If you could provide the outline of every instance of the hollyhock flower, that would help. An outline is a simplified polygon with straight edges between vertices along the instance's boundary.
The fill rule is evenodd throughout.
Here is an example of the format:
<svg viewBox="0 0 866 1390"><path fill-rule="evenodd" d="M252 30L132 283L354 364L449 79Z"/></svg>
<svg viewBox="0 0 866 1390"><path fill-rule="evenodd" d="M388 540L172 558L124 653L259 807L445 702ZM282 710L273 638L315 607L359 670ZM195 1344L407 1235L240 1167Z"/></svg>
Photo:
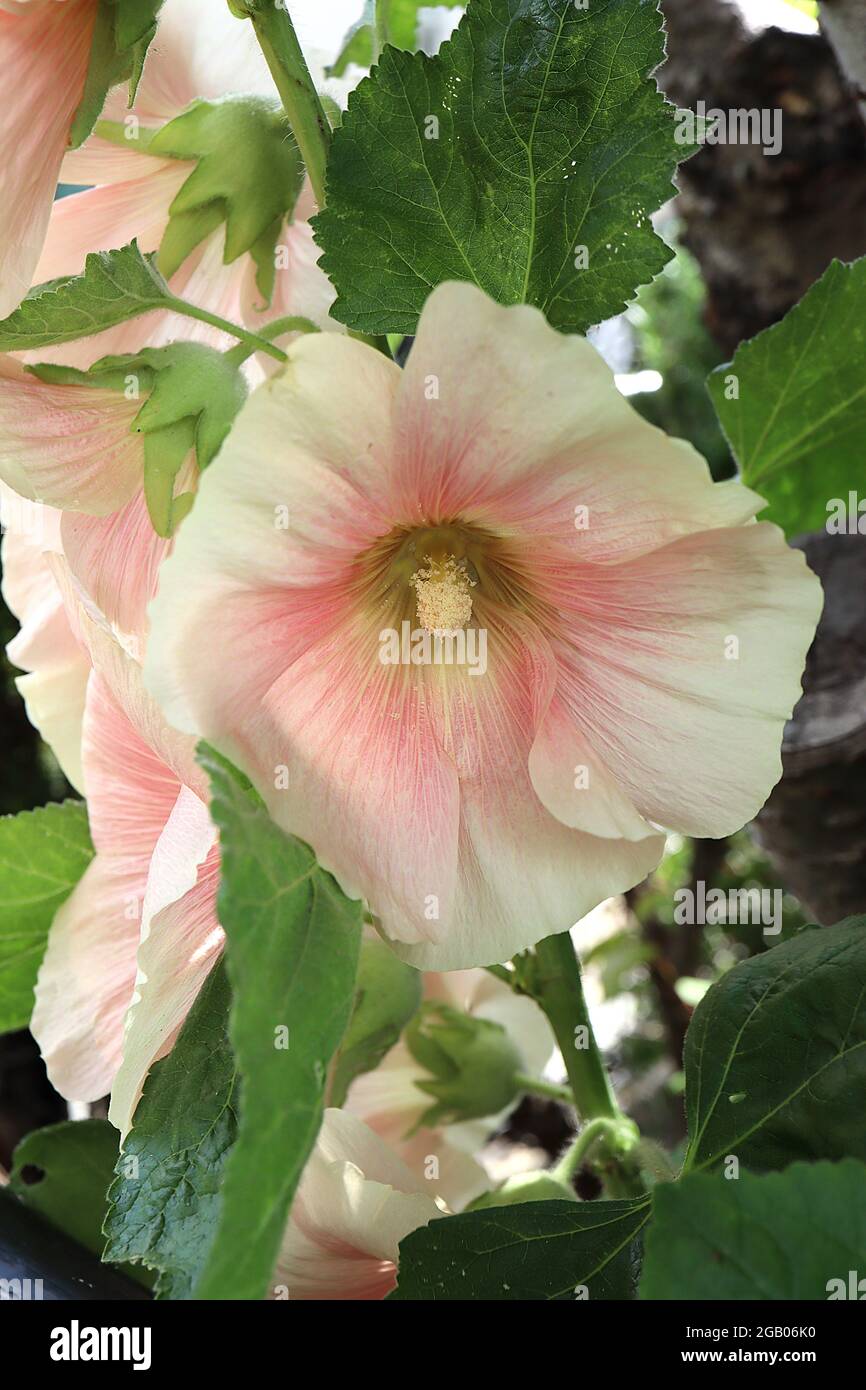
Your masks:
<svg viewBox="0 0 866 1390"><path fill-rule="evenodd" d="M213 101L239 94L277 98L274 85L251 25L232 16L227 7L204 0L166 0L131 111L124 88L113 89L103 110L100 130L117 129L117 142L95 134L64 160L64 181L91 186L56 203L35 277L38 282L81 272L88 252L117 248L136 238L143 252L158 251L168 226L171 203L196 166L188 161L145 154L147 138L198 99ZM292 219L280 231L274 295L266 316L255 280L255 263L247 252L228 265L223 262L225 227L210 232L170 278L174 292L227 319L257 327L263 319L294 315L308 318L321 327L343 331L328 315L335 292L316 264L318 257L308 220L316 210L308 187L303 190ZM133 322L113 332L113 346L105 347L105 334L47 351L42 359L85 366L105 354L135 350L141 344L141 325ZM146 317L149 344L156 347L181 336L227 348L233 341L210 328L170 313L156 320ZM260 372L271 368L271 358L256 361Z"/></svg>
<svg viewBox="0 0 866 1390"><path fill-rule="evenodd" d="M215 911L219 866L216 832L208 814L206 778L195 762L193 742L169 729L143 688L140 667L124 652L98 614L82 602L61 556L51 563L74 633L93 664L87 682L83 721L81 763L95 858L54 918L38 980L31 1029L39 1044L53 1086L69 1100L92 1101L112 1091L111 1119L125 1132L151 1064L167 1052L224 942Z"/></svg>
<svg viewBox="0 0 866 1390"><path fill-rule="evenodd" d="M142 436L130 430L141 404L105 387L47 384L26 371L22 363L10 355L0 355L0 480L22 497L53 510L54 549L63 551L77 579L134 653L141 656L146 628L146 606L154 592L159 565L170 543L153 532L143 491L144 450ZM193 486L197 470L191 457L176 485L177 492Z"/></svg>
<svg viewBox="0 0 866 1390"><path fill-rule="evenodd" d="M317 1141L299 1185L272 1280L272 1296L294 1300L370 1300L383 1298L395 1287L399 1244L410 1232L446 1213L436 1202L429 1183L420 1182L382 1140L356 1118L339 1110L327 1109Z"/></svg>
<svg viewBox="0 0 866 1390"><path fill-rule="evenodd" d="M716 486L695 450L647 425L616 392L610 371L585 339L558 335L533 307L499 307L471 285L446 283L430 295L405 373L375 350L348 338L313 336L291 347L289 366L252 395L214 463L162 573L145 675L172 723L209 739L250 775L278 824L306 840L349 895L365 897L400 955L421 968L452 969L502 960L550 933L566 930L599 901L640 881L662 856L661 824L698 837L727 834L752 817L779 776L781 731L800 693L800 674L821 605L819 584L776 527L752 522L762 500L735 481Z"/></svg>
<svg viewBox="0 0 866 1390"><path fill-rule="evenodd" d="M475 1156L507 1113L430 1129L419 1124L431 1100L417 1085L428 1077L402 1037L376 1069L360 1076L351 1085L344 1109L360 1118L394 1150L419 1180L427 1178L431 1169L437 1172L437 1192L453 1210L460 1210L489 1187L489 1178ZM540 1076L553 1050L550 1027L537 1005L530 998L516 995L506 984L481 969L442 973L428 972L423 976L424 1000L446 1004L464 1013L500 1024L521 1053L524 1073Z"/></svg>
<svg viewBox="0 0 866 1390"><path fill-rule="evenodd" d="M0 319L10 313L29 290L42 247L61 166L75 112L83 94L98 0L0 0L0 71L4 92L0 123Z"/></svg>

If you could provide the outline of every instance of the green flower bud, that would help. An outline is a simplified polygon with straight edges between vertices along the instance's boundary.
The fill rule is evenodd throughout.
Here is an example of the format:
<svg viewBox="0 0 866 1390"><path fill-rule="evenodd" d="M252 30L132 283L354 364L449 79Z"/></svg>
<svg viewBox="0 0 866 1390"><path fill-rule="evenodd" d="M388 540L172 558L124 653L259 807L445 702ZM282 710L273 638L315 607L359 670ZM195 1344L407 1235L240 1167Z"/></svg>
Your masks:
<svg viewBox="0 0 866 1390"><path fill-rule="evenodd" d="M522 1064L520 1054L504 1029L497 1023L465 1014L445 1004L427 1002L419 1010L406 1032L406 1043L412 1055L430 1076L415 1083L418 1088L434 1098L435 1102L422 1116L416 1127L458 1122L498 1113L516 1101L522 1089L517 1079Z"/></svg>
<svg viewBox="0 0 866 1390"><path fill-rule="evenodd" d="M559 1179L550 1171L534 1171L511 1176L498 1190L487 1193L470 1205L472 1210L512 1205L526 1202L552 1200L578 1201L578 1197L570 1183Z"/></svg>

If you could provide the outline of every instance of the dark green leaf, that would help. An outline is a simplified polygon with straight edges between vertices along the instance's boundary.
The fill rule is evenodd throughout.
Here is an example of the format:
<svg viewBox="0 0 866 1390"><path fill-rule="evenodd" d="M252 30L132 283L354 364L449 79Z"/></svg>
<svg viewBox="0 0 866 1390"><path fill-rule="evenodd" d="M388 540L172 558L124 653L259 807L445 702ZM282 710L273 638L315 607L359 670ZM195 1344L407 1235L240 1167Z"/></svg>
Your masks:
<svg viewBox="0 0 866 1390"><path fill-rule="evenodd" d="M110 1210L105 1225L107 1260L139 1262L159 1272L158 1295L175 1299L189 1298L216 1232L224 1165L237 1133L237 1074L227 1032L231 995L222 964L213 969L193 1006L171 1053L151 1069L117 1168L117 1176L109 1191Z"/></svg>
<svg viewBox="0 0 866 1390"><path fill-rule="evenodd" d="M124 82L129 82L129 98L132 105L149 46L156 33L158 14L164 0L99 0L85 89L74 119L70 135L70 145L76 149L87 139L100 115L110 88Z"/></svg>
<svg viewBox="0 0 866 1390"><path fill-rule="evenodd" d="M834 260L821 278L782 320L739 347L731 363L718 368L709 378L708 385L718 416L739 464L744 482L767 499L769 506L764 515L792 534L823 528L828 523L828 503L839 498L847 508L849 491L859 489L863 477L862 442L866 428L866 257L848 266ZM735 389L739 398L727 399Z"/></svg>
<svg viewBox="0 0 866 1390"><path fill-rule="evenodd" d="M227 960L234 998L230 1032L243 1082L240 1131L226 1168L218 1233L195 1295L200 1298L260 1299L266 1294L294 1193L322 1120L327 1072L350 1020L360 946L362 907L346 899L306 845L280 831L230 768L203 745L199 756L212 781L211 813L220 830L222 873L218 910L227 938Z"/></svg>
<svg viewBox="0 0 866 1390"><path fill-rule="evenodd" d="M649 76L663 57L662 19L653 0L608 0L580 10L569 0L474 0L455 34L434 58L386 49L378 66L350 97L348 112L335 136L328 168L328 206L315 220L316 238L324 253L321 263L339 291L333 314L355 331L413 333L429 290L448 279L474 281L501 303L528 302L542 308L555 328L578 332L622 309L639 285L653 279L672 254L651 229L650 216L671 193L675 164L690 151L675 139L675 114Z"/></svg>
<svg viewBox="0 0 866 1390"><path fill-rule="evenodd" d="M687 1037L684 1058L689 1139L685 1170L715 1167L732 1155L746 1168L763 1171L781 1168L796 1160L838 1159L848 1156L866 1159L866 1129L852 1118L866 1112L866 919L857 917L828 928L811 928L730 970L708 991L696 1009Z"/></svg>
<svg viewBox="0 0 866 1390"><path fill-rule="evenodd" d="M156 269L152 255L143 256L135 242L117 250L89 253L82 274L53 280L33 288L13 313L0 323L0 351L18 351L41 348L91 335L152 310L168 307L174 302L171 293Z"/></svg>
<svg viewBox="0 0 866 1390"><path fill-rule="evenodd" d="M500 1301L598 1299L627 1299L634 1296L640 1256L639 1235L650 1214L649 1200L576 1203L552 1200L479 1210L433 1222L409 1235L400 1245L399 1283L391 1299L445 1301L484 1299Z"/></svg>
<svg viewBox="0 0 866 1390"><path fill-rule="evenodd" d="M794 1164L782 1173L757 1176L744 1173L736 1180L697 1174L654 1189L654 1218L648 1230L640 1296L647 1299L700 1300L827 1300L830 1296L859 1298L866 1289L850 1292L849 1272L866 1270L866 1166L851 1159L840 1163Z"/></svg>
<svg viewBox="0 0 866 1390"><path fill-rule="evenodd" d="M84 804L70 801L0 819L0 1033L28 1026L33 1007L33 990L53 917L84 872L93 854Z"/></svg>

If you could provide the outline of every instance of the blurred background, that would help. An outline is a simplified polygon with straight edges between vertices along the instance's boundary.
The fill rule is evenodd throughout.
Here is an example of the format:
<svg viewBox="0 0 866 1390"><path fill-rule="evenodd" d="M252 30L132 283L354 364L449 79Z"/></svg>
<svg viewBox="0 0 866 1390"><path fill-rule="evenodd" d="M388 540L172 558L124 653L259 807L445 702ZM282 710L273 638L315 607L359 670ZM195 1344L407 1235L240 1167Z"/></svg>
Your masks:
<svg viewBox="0 0 866 1390"><path fill-rule="evenodd" d="M808 0L661 0L668 26L668 57L657 76L669 99L683 106L780 108L784 114L783 149L772 158L751 145L705 147L680 170L679 195L657 217L658 229L676 253L664 273L620 316L594 330L593 339L616 373L619 386L645 418L696 445L718 480L735 471L703 383L710 370L730 357L738 342L781 318L836 256L847 261L866 254L866 126L856 92L845 77ZM671 836L663 865L643 885L595 910L574 934L587 969L589 1004L623 1106L648 1134L675 1150L684 1136L682 1048L691 1013L708 986L741 958L765 950L810 920L828 924L866 908L866 536L830 537L823 532L796 540L825 584L826 610L806 668L805 694L784 736L784 777L754 824L727 840L703 841ZM0 658L0 814L10 814L72 794L54 760L29 724L14 684L16 672L5 656ZM66 1116L66 1104L51 1090L29 1033L0 1037L0 1165L8 1168L13 1147L27 1131ZM768 889L782 893L782 934L766 937L760 925L679 926L675 917L677 891L702 884L715 888ZM570 1128L569 1114L553 1102L526 1099L491 1145L487 1161L496 1176L537 1165L559 1150ZM363 8L360 0L292 0L291 8L312 61L324 67ZM462 12L439 6L423 13L422 45L432 53ZM0 604L0 637L4 646L17 630L13 618ZM547 1074L560 1080L565 1072L554 1055Z"/></svg>

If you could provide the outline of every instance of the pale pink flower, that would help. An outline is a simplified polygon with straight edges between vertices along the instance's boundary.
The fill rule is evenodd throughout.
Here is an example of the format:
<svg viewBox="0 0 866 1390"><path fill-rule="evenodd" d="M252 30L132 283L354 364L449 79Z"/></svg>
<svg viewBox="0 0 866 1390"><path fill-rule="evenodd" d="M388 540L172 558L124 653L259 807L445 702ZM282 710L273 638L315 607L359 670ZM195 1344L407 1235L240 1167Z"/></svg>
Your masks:
<svg viewBox="0 0 866 1390"><path fill-rule="evenodd" d="M53 510L53 548L64 552L75 576L130 649L142 655L146 628L146 606L155 591L159 565L170 544L153 531L143 492L143 437L130 431L141 402L127 400L123 394L98 387L47 384L28 372L14 356L0 354L0 480L25 500L47 504L45 514ZM197 470L191 457L177 483L177 493L194 486ZM117 348L116 336L108 347Z"/></svg>
<svg viewBox="0 0 866 1390"><path fill-rule="evenodd" d="M96 855L79 883L55 916L39 975L31 1027L41 1049L52 1085L69 1100L91 1101L112 1092L111 1118L122 1132L127 1129L150 1065L169 1050L187 1013L223 945L215 907L219 873L218 839L208 811L206 778L195 762L194 742L170 729L142 685L140 666L124 652L99 615L82 600L61 555L49 558L74 634L92 664L86 686L81 749L82 783Z"/></svg>
<svg viewBox="0 0 866 1390"><path fill-rule="evenodd" d="M490 1179L475 1156L508 1112L432 1129L418 1124L432 1100L417 1084L429 1077L401 1037L376 1069L360 1076L351 1084L345 1105L346 1111L359 1117L397 1153L419 1180L426 1180L431 1170L437 1173L436 1191L453 1210L460 1210L490 1187ZM502 1025L522 1056L524 1073L540 1077L553 1050L551 1028L537 1005L527 997L517 995L509 986L484 970L473 969L446 973L427 972L423 978L424 1000L440 1002L467 1014Z"/></svg>
<svg viewBox="0 0 866 1390"><path fill-rule="evenodd" d="M98 0L2 0L0 7L0 81L3 93L0 115L0 319L10 313L29 290L44 239L61 166L75 112L83 94Z"/></svg>
<svg viewBox="0 0 866 1390"><path fill-rule="evenodd" d="M271 1296L281 1300L376 1300L384 1298L395 1285L400 1242L415 1229L446 1213L436 1200L436 1183L423 1183L363 1122L341 1110L327 1109L316 1145L306 1166L295 1198L272 1281Z"/></svg>
<svg viewBox="0 0 866 1390"><path fill-rule="evenodd" d="M286 369L252 394L215 463L205 472L195 506L162 572L145 674L172 723L210 739L250 775L279 825L309 842L349 895L365 897L400 955L421 968L453 969L503 960L550 933L564 931L599 902L641 880L662 856L661 824L699 837L727 834L751 818L779 777L781 731L800 693L800 675L822 602L818 583L775 526L752 522L762 500L735 481L714 486L705 463L690 446L647 425L617 393L610 371L585 339L556 334L533 307L500 307L471 285L446 283L430 295L405 373L373 349L348 338L313 336L293 346ZM420 665L400 664L402 625L419 634ZM456 627L457 647L435 654L432 632Z"/></svg>

